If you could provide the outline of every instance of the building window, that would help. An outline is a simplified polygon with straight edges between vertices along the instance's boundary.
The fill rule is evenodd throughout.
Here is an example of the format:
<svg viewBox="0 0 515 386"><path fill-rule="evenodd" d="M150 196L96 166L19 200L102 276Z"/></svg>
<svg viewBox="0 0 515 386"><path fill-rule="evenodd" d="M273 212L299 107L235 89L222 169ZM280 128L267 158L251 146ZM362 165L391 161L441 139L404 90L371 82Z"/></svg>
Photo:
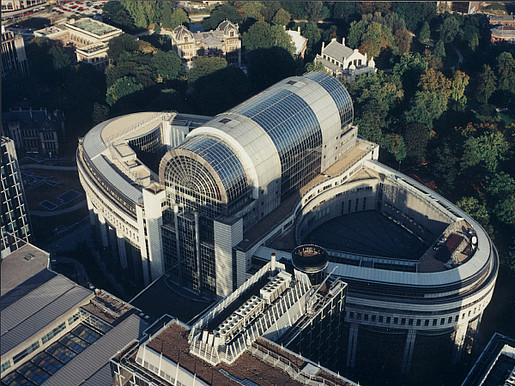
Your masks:
<svg viewBox="0 0 515 386"><path fill-rule="evenodd" d="M443 325L445 322L445 318L441 318L440 323L440 325Z"/></svg>
<svg viewBox="0 0 515 386"><path fill-rule="evenodd" d="M412 326L413 324L413 319L409 319L408 321L408 325Z"/></svg>
<svg viewBox="0 0 515 386"><path fill-rule="evenodd" d="M397 324L398 324L398 317L394 317L394 322L392 323Z"/></svg>
<svg viewBox="0 0 515 386"><path fill-rule="evenodd" d="M16 364L28 355L36 350L40 347L39 341L36 341L21 352L13 357L13 363Z"/></svg>
<svg viewBox="0 0 515 386"><path fill-rule="evenodd" d="M421 320L417 320L416 324L417 326L421 326Z"/></svg>
<svg viewBox="0 0 515 386"><path fill-rule="evenodd" d="M389 324L391 323L391 317L387 317L386 319L386 323Z"/></svg>
<svg viewBox="0 0 515 386"><path fill-rule="evenodd" d="M406 320L407 319L403 318L401 320L401 325L405 325L406 324Z"/></svg>
<svg viewBox="0 0 515 386"><path fill-rule="evenodd" d="M437 319L433 319L433 324L432 322L433 326L435 326L437 325Z"/></svg>
<svg viewBox="0 0 515 386"><path fill-rule="evenodd" d="M42 343L44 344L54 337L55 336L60 332L64 330L66 326L65 323L66 322L63 322L51 331L42 337Z"/></svg>
<svg viewBox="0 0 515 386"><path fill-rule="evenodd" d="M11 367L10 361L8 359L6 362L2 363L0 372L3 372Z"/></svg>
<svg viewBox="0 0 515 386"><path fill-rule="evenodd" d="M448 323L452 323L452 316L448 318Z"/></svg>

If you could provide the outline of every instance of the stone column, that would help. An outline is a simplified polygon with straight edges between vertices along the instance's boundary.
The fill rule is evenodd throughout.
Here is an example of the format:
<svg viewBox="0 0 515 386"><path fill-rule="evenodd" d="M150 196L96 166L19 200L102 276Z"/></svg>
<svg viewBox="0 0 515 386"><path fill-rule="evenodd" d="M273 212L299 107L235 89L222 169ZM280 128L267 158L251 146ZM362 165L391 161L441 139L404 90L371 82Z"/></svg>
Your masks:
<svg viewBox="0 0 515 386"><path fill-rule="evenodd" d="M119 258L122 269L127 269L128 267L126 249L125 244L125 240L124 236L121 231L117 228L116 230L116 234L118 250Z"/></svg>
<svg viewBox="0 0 515 386"><path fill-rule="evenodd" d="M466 335L468 326L468 321L465 321L457 325L457 329L455 330L454 345L452 356L452 363L456 363L460 360L463 347L465 340Z"/></svg>

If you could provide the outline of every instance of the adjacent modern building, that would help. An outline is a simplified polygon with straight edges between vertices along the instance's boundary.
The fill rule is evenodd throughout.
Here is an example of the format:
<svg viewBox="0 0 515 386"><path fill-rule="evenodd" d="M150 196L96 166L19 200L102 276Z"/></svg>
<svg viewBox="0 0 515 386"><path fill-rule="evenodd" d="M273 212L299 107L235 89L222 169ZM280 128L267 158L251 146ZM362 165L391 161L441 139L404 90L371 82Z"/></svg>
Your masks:
<svg viewBox="0 0 515 386"><path fill-rule="evenodd" d="M2 259L30 241L31 237L28 209L24 192L21 174L15 148L14 141L6 137L2 137L1 140L1 237L1 257Z"/></svg>
<svg viewBox="0 0 515 386"><path fill-rule="evenodd" d="M77 20L70 19L63 23L45 28L34 32L35 37L43 37L53 43L68 47L75 47L76 61L80 61L91 64L96 68L103 71L108 64L108 58L107 53L109 40L122 34L123 30L90 18L82 18Z"/></svg>
<svg viewBox="0 0 515 386"><path fill-rule="evenodd" d="M63 112L57 109L50 113L45 109L34 109L23 110L20 108L16 110L11 109L2 113L2 126L5 134L12 139L19 154L27 154L38 155L46 157L57 157L60 153L60 148L59 144L64 135L64 124L65 118Z"/></svg>
<svg viewBox="0 0 515 386"><path fill-rule="evenodd" d="M4 11L8 11L22 9L32 7L36 5L44 4L48 2L45 0L4 0L1 4L1 10Z"/></svg>
<svg viewBox="0 0 515 386"><path fill-rule="evenodd" d="M109 359L128 343L138 338L148 326L145 318L139 315L139 311L121 300L102 290L93 291L82 287L62 275L49 270L49 254L30 244L26 244L2 260L1 271L2 286L1 299L1 381L3 385L38 385L44 383L48 385L111 385Z"/></svg>
<svg viewBox="0 0 515 386"><path fill-rule="evenodd" d="M495 333L479 357L463 382L461 386L484 386L505 385L510 386L515 384L515 339L503 335L498 333Z"/></svg>
<svg viewBox="0 0 515 386"><path fill-rule="evenodd" d="M226 20L219 24L215 31L199 32L192 33L188 28L183 25L178 26L171 32L164 30L161 32L170 36L174 50L185 63L191 64L191 61L198 57L221 57L226 59L228 63L232 64L241 65L241 34L240 36L238 25Z"/></svg>
<svg viewBox="0 0 515 386"><path fill-rule="evenodd" d="M134 277L147 284L166 273L174 283L203 296L228 296L247 282L274 253L281 259L292 260L292 251L299 244L312 243L324 246L329 255L328 270L348 283L345 317L342 327L343 369L385 366L405 374L435 356L447 362L458 361L462 353L469 351L484 310L491 299L498 271L498 256L490 238L477 222L450 202L425 186L378 162L379 146L359 137L353 122L353 105L347 90L338 80L328 74L313 72L283 80L230 110L211 118L170 113L138 113L115 118L95 126L79 143L77 158L80 179L86 193L91 222L98 228L98 238L106 257L112 259Z"/></svg>
<svg viewBox="0 0 515 386"><path fill-rule="evenodd" d="M373 58L368 59L367 54L361 54L358 49L352 49L346 46L345 47L345 37L340 44L334 37L329 44L325 45L325 42L322 42L321 54L316 56L315 62L320 63L323 65L327 72L331 74L338 79L342 79L344 78L351 81L357 76L376 72L375 63Z"/></svg>
<svg viewBox="0 0 515 386"><path fill-rule="evenodd" d="M23 38L13 32L8 30L7 31L3 25L1 27L1 43L2 47L1 51L2 57L2 78L13 75L26 76L29 74L28 62L25 49Z"/></svg>
<svg viewBox="0 0 515 386"><path fill-rule="evenodd" d="M182 323L167 316L156 322L138 342L131 343L111 360L114 385L171 384L198 385L249 385L306 384L353 385L354 383L325 367L337 363L340 358L336 339L344 306L346 286L340 279L325 277L323 282L314 285L307 274L295 269L288 272L285 266L273 260L263 267L236 291L211 308L209 312L192 326ZM309 337L302 346L302 355L288 344L303 334Z"/></svg>

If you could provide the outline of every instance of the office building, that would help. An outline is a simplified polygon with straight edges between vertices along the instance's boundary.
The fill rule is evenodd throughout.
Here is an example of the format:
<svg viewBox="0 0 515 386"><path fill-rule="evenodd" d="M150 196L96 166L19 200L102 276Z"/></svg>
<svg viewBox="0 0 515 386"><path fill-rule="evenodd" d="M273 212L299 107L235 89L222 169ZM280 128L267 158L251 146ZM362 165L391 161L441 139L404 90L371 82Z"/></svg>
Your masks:
<svg viewBox="0 0 515 386"><path fill-rule="evenodd" d="M29 73L28 63L23 38L19 35L9 30L6 30L2 24L1 29L2 36L1 39L2 51L1 49L2 59L2 78L15 75L22 76L27 76Z"/></svg>
<svg viewBox="0 0 515 386"><path fill-rule="evenodd" d="M338 350L334 350L336 343L330 340L333 336L327 332L337 333L345 300L346 284L339 279L327 278L316 286L312 284L308 275L297 270L287 271L285 266L273 260L263 267L236 291L212 307L206 315L190 326L166 316L157 322L140 341L129 345L112 359L113 385L132 385L170 383L187 385L192 384L210 385L235 384L306 384L351 385L353 382L324 367L324 363L333 364L339 360ZM305 345L301 355L290 348L288 342L307 331L311 336L310 345Z"/></svg>
<svg viewBox="0 0 515 386"><path fill-rule="evenodd" d="M330 75L315 72L283 80L243 103L213 118L189 116L173 113L139 113L111 119L96 126L80 141L77 155L80 179L86 193L92 224L96 224L102 248L121 266L147 284L166 273L179 285L204 296L227 296L242 285L275 253L280 258L291 260L291 252L298 244L313 243L325 247L329 256L329 270L349 284L345 320L342 327L343 363L344 368L368 368L382 364L405 374L438 351L438 358L450 362L459 360L462 353L469 351L484 310L492 296L499 264L495 248L485 231L477 222L446 199L414 180L378 162L379 146L359 137L353 122L352 101L345 87ZM383 342L378 349L374 348L374 342Z"/></svg>
<svg viewBox="0 0 515 386"><path fill-rule="evenodd" d="M487 345L461 385L464 386L486 386L503 385L510 386L515 384L515 339L503 335L496 332L492 337Z"/></svg>
<svg viewBox="0 0 515 386"><path fill-rule="evenodd" d="M108 64L108 58L107 53L109 40L122 34L123 30L90 18L82 18L77 20L70 19L63 23L38 30L34 32L35 36L47 39L53 44L57 44L68 47L74 47L76 56L76 61L88 63L92 65L97 69L103 71Z"/></svg>
<svg viewBox="0 0 515 386"><path fill-rule="evenodd" d="M3 136L1 139L1 240L1 255L2 259L9 254L30 241L31 237L28 209L23 186L21 173L13 140Z"/></svg>
<svg viewBox="0 0 515 386"><path fill-rule="evenodd" d="M2 324L0 341L1 345L1 385L39 384L52 385L105 385L112 384L108 361L120 349L133 340L137 339L148 326L144 317L140 317L139 311L121 300L102 290L93 291L82 287L60 274L54 272L49 269L49 254L30 244L26 244L2 260L1 273L1 312Z"/></svg>
<svg viewBox="0 0 515 386"><path fill-rule="evenodd" d="M34 109L30 108L25 111L20 108L15 110L11 109L2 113L2 126L6 134L14 141L18 154L22 154L37 155L45 157L57 157L60 153L60 148L59 144L64 135L64 124L65 118L63 112L57 109L50 113L45 109Z"/></svg>

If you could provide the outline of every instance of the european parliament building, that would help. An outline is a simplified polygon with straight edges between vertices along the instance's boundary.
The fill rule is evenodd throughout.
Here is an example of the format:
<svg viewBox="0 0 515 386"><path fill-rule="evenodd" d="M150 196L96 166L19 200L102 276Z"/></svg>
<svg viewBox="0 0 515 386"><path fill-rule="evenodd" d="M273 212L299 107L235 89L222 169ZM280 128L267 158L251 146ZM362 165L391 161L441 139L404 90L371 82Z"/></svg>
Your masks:
<svg viewBox="0 0 515 386"><path fill-rule="evenodd" d="M176 283L203 296L225 297L242 285L275 254L283 261L291 260L291 251L301 243L313 243L323 246L329 253L328 272L348 283L341 356L347 369L385 365L406 374L435 350L444 360L457 361L464 349L469 349L484 310L492 296L499 265L495 248L485 231L475 220L438 194L406 176L378 162L379 146L359 137L357 127L353 125L353 104L343 84L327 74L313 72L305 75L287 78L230 110L214 117L181 114L173 112L129 114L100 123L80 140L77 156L80 180L86 193L91 222L98 228L98 235L106 256L125 270L135 281L145 286L164 274Z"/></svg>

